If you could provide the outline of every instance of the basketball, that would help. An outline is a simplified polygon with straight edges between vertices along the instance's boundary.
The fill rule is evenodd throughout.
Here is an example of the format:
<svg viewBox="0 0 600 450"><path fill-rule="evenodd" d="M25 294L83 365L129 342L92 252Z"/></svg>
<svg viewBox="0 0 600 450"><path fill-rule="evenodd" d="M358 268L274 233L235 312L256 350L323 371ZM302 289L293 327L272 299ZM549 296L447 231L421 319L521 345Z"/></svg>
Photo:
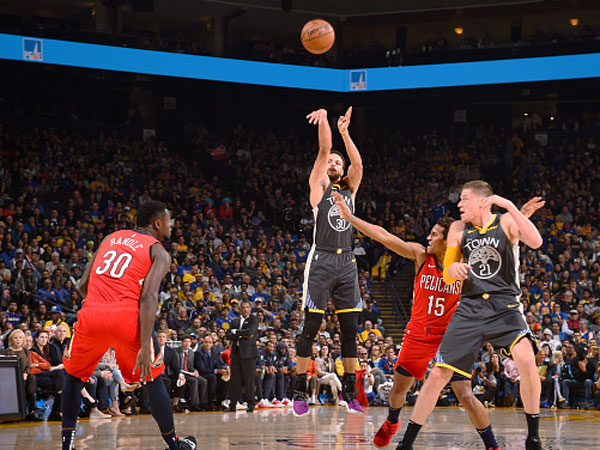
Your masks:
<svg viewBox="0 0 600 450"><path fill-rule="evenodd" d="M333 46L335 39L335 31L330 23L322 19L313 19L306 23L302 29L301 34L301 40L305 49L311 53L316 54L322 54L328 51Z"/></svg>

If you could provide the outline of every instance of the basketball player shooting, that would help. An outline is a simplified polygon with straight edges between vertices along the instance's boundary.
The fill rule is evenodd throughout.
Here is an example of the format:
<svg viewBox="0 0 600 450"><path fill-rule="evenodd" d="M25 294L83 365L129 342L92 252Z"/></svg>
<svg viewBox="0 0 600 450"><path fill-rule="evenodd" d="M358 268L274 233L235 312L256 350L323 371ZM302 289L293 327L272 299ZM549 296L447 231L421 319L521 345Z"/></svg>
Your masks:
<svg viewBox="0 0 600 450"><path fill-rule="evenodd" d="M295 379L293 397L293 412L297 417L308 413L307 377L306 373L314 339L322 323L327 304L332 297L340 323L342 338L342 353L344 368L342 396L350 413L365 413L355 396L356 371L358 359L356 339L359 315L363 308L358 283L358 274L356 261L352 253L352 228L350 222L342 218L332 193L338 192L353 212L355 197L363 176L363 168L360 153L350 137L348 129L352 112L351 106L339 119L337 124L350 161L346 176L344 176L345 162L341 154L332 150L332 137L326 110L320 109L307 115L308 122L318 126L319 152L309 178L310 192L310 201L316 221L312 248L308 256L304 275L303 294L304 326L297 348L297 374Z"/></svg>

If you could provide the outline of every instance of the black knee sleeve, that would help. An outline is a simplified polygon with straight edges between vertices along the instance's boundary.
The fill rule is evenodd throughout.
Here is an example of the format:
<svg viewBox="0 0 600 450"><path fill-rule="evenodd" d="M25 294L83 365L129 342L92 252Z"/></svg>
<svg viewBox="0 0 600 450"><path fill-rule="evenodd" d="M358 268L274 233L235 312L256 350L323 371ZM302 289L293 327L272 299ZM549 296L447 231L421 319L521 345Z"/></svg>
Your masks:
<svg viewBox="0 0 600 450"><path fill-rule="evenodd" d="M318 332L321 326L324 314L312 312L305 310L305 316L303 330L297 345L297 356L304 357L312 357L312 347L314 339Z"/></svg>
<svg viewBox="0 0 600 450"><path fill-rule="evenodd" d="M356 338L358 331L358 322L360 314L357 310L354 312L338 313L338 318L340 323L342 346L342 357L357 358L357 349Z"/></svg>

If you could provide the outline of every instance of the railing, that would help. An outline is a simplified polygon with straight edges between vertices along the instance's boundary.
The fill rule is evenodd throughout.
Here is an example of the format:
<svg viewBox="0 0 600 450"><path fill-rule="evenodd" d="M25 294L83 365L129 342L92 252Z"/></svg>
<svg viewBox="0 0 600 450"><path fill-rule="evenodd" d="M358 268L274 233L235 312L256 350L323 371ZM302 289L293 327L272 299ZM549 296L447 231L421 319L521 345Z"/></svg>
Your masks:
<svg viewBox="0 0 600 450"><path fill-rule="evenodd" d="M389 299L390 297L395 318L395 324L398 325L399 321L406 323L410 318L410 313L405 306L402 296L402 293L399 285L401 281L403 272L409 269L406 258L394 257L387 272L385 281L386 295Z"/></svg>

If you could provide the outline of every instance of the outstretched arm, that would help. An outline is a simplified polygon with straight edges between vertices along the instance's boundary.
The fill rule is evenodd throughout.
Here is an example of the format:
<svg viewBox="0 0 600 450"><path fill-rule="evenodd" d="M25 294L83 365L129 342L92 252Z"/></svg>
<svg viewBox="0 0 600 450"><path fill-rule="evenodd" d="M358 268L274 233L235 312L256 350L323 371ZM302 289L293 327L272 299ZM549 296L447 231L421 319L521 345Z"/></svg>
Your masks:
<svg viewBox="0 0 600 450"><path fill-rule="evenodd" d="M407 242L393 235L383 228L363 220L353 215L348 208L343 198L339 193L334 191L333 194L336 200L336 204L340 213L340 216L346 220L350 221L353 226L364 234L381 243L396 253L408 259L416 261L419 256L425 253L425 249L420 244L412 242Z"/></svg>
<svg viewBox="0 0 600 450"><path fill-rule="evenodd" d="M309 124L318 125L319 152L313 167L309 178L310 194L310 203L313 208L317 206L323 195L327 186L327 165L332 145L332 138L331 131L327 117L327 112L324 108L310 113L307 117Z"/></svg>
<svg viewBox="0 0 600 450"><path fill-rule="evenodd" d="M348 130L352 112L352 107L349 107L345 114L338 119L338 129L342 137L350 162L347 177L349 185L353 194L358 190L363 176L363 168L362 159L359 152L350 135Z"/></svg>
<svg viewBox="0 0 600 450"><path fill-rule="evenodd" d="M507 221L509 236L517 239L523 242L531 248L536 249L542 245L543 241L541 236L538 230L534 224L516 207L512 201L497 195L493 195L481 200L481 207L484 208L495 204L500 207L506 209L511 220Z"/></svg>

